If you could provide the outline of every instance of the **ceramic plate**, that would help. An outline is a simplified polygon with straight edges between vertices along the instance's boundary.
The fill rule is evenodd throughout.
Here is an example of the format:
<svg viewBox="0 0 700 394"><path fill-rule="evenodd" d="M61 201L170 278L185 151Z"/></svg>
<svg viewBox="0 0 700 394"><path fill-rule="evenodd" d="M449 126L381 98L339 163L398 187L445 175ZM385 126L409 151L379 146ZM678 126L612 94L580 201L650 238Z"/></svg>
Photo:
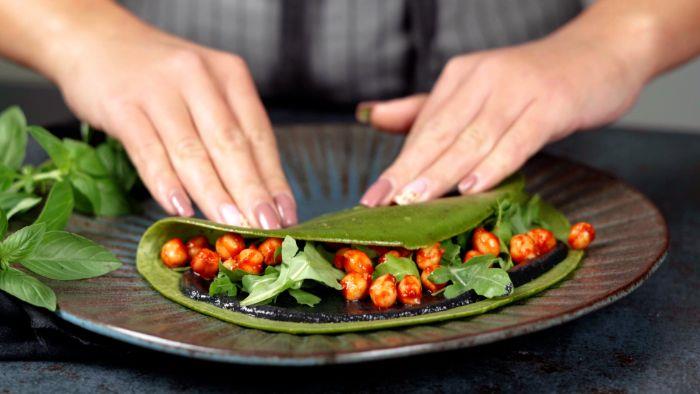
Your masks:
<svg viewBox="0 0 700 394"><path fill-rule="evenodd" d="M596 226L597 238L578 270L560 284L534 297L479 316L405 328L333 335L297 335L268 332L236 326L195 312L168 300L152 289L136 272L134 261L138 242L145 229L164 214L152 202L146 203L143 215L109 219L74 216L69 225L70 230L84 235L111 248L125 264L121 269L103 277L80 281L50 283L58 295L59 316L91 331L148 348L203 359L238 363L280 365L307 365L356 362L479 345L531 332L563 323L611 303L635 289L658 267L666 252L668 240L665 221L654 205L633 188L603 173L578 164L547 156L538 156L529 162L524 170L530 192L537 193L562 210L572 222L584 220ZM297 198L302 219L353 206L367 186L398 153L402 137L377 133L366 128L350 125L333 124L283 127L277 131L284 165Z"/></svg>

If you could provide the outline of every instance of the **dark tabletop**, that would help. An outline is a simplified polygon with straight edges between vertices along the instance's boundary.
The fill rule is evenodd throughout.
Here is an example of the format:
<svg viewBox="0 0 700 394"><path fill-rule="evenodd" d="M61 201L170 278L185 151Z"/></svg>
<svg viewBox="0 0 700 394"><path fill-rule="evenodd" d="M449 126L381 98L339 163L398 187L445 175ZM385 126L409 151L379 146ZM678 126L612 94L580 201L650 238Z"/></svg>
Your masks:
<svg viewBox="0 0 700 394"><path fill-rule="evenodd" d="M700 242L700 135L627 130L607 129L602 131L582 133L547 148L550 152L584 162L614 174L635 186L655 202L668 220L671 242L667 260L647 282L627 297L603 309L563 325L532 334L476 348L354 365L308 368L272 368L217 364L162 354L96 336L59 320L49 313L25 306L0 294L0 361L0 392L53 391L125 392L198 390L215 391L250 391L254 390L315 392L352 391L470 391L483 392L560 391L614 393L621 392L698 392L700 384L700 293L695 286L700 286Z"/></svg>

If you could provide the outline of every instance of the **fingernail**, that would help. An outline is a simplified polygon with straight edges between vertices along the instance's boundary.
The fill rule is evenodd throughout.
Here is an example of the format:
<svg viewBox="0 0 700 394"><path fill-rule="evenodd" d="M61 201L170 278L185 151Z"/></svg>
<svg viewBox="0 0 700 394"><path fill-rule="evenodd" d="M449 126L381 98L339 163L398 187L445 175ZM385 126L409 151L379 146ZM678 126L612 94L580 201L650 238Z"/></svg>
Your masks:
<svg viewBox="0 0 700 394"><path fill-rule="evenodd" d="M296 208L296 205L293 198L289 194L285 193L280 193L274 197L275 204L276 204L283 226L287 227L292 226L298 223Z"/></svg>
<svg viewBox="0 0 700 394"><path fill-rule="evenodd" d="M467 177L461 181L458 185L458 189L460 193L464 194L471 190L476 183L477 179L476 175L472 174Z"/></svg>
<svg viewBox="0 0 700 394"><path fill-rule="evenodd" d="M224 223L235 226L244 227L250 227L247 221L240 212L234 205L230 204L224 204L220 209L221 216L224 222Z"/></svg>
<svg viewBox="0 0 700 394"><path fill-rule="evenodd" d="M184 217L189 217L194 215L194 211L190 201L188 197L183 193L179 191L174 191L170 198L170 202L175 209L178 215Z"/></svg>
<svg viewBox="0 0 700 394"><path fill-rule="evenodd" d="M420 178L410 183L403 188L400 194L395 197L395 202L400 205L406 205L421 201L423 198L426 191L428 187L428 180L424 178Z"/></svg>
<svg viewBox="0 0 700 394"><path fill-rule="evenodd" d="M392 183L387 179L380 179L372 185L366 192L363 196L360 201L361 204L370 207L374 207L381 203L392 190L393 188Z"/></svg>
<svg viewBox="0 0 700 394"><path fill-rule="evenodd" d="M265 202L257 205L254 211L255 216L257 219L261 227L265 229L277 229L281 228L281 224L277 212L274 208L270 203Z"/></svg>
<svg viewBox="0 0 700 394"><path fill-rule="evenodd" d="M375 103L376 102L363 102L358 104L355 115L356 119L359 123L365 124L369 124L370 122L372 109Z"/></svg>

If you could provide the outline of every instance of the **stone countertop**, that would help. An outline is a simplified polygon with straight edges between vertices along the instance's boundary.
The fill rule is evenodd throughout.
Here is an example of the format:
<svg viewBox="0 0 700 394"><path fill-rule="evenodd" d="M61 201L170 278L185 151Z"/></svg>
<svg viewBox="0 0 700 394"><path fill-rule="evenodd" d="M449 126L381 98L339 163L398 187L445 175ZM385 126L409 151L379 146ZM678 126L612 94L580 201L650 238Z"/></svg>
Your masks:
<svg viewBox="0 0 700 394"><path fill-rule="evenodd" d="M0 361L0 392L42 392L55 391L126 392L198 390L215 391L300 391L333 392L337 391L426 392L444 391L479 392L565 391L607 393L628 392L691 392L700 389L700 299L696 285L700 285L700 242L700 135L632 130L607 129L602 131L581 133L547 148L549 152L583 162L614 174L638 188L655 202L668 221L671 242L667 260L648 281L630 295L609 306L571 322L536 333L476 348L354 365L307 368L272 368L217 364L162 354L105 339L64 323L60 330L43 333L41 316L32 318L30 326L6 323L15 317L0 315L0 338L10 338L0 342L0 359L19 361Z"/></svg>

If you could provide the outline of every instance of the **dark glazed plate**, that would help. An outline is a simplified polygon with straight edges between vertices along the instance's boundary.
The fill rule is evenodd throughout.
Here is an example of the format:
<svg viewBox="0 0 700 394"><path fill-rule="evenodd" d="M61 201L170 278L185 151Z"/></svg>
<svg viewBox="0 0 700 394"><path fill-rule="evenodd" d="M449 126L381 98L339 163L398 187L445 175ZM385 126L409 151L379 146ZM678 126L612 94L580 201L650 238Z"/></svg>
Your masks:
<svg viewBox="0 0 700 394"><path fill-rule="evenodd" d="M198 358L228 362L276 365L307 365L355 362L472 346L496 341L557 325L598 309L624 296L640 285L660 265L667 248L667 229L664 219L654 205L633 188L603 173L578 164L548 156L537 156L525 168L529 191L537 193L562 210L572 221L587 220L595 225L598 237L576 272L562 283L531 298L478 316L434 324L366 332L329 335L297 335L268 332L236 326L195 312L168 300L152 289L137 273L134 264L137 245L143 231L163 214L153 203L147 203L144 215L113 219L97 219L73 216L69 228L111 248L125 264L121 269L105 277L73 282L51 282L58 296L59 316L89 330L148 348ZM382 134L358 126L331 124L280 128L278 134L284 165L298 200L302 219L355 205L364 189L397 154L402 141L400 137Z"/></svg>

